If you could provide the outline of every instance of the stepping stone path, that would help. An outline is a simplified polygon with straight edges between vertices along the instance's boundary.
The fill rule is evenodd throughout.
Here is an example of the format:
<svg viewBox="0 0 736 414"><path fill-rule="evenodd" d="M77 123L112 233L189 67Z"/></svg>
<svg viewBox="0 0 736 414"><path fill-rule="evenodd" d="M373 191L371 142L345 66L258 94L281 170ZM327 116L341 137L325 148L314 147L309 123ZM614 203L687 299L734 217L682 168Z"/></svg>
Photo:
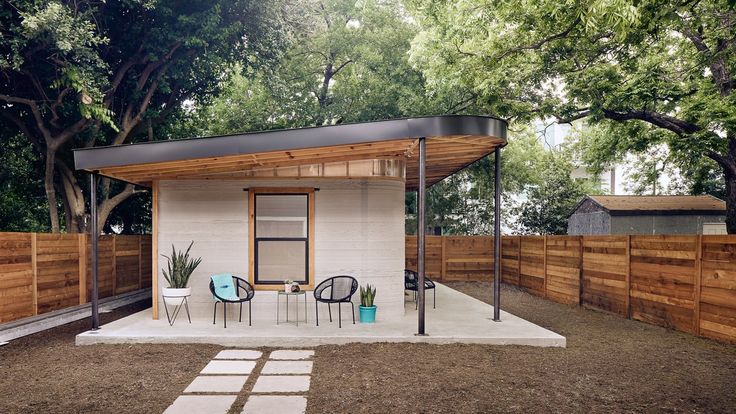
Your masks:
<svg viewBox="0 0 736 414"><path fill-rule="evenodd" d="M258 362L264 356L262 352L253 350L223 350L216 355L184 391L184 395L180 396L165 410L163 414L196 414L201 413L226 414L235 402L239 394L247 392L244 388L249 376L256 376L255 383L242 410L242 414L266 414L270 413L287 414L305 413L307 402L306 395L310 386L314 350L277 350L270 353L259 374L253 372Z"/></svg>

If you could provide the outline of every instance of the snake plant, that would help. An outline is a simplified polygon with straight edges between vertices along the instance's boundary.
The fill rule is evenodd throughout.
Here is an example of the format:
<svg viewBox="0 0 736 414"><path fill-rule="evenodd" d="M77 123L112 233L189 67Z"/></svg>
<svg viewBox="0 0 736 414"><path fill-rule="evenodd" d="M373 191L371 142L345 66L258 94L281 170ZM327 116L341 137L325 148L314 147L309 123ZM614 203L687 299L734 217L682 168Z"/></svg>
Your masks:
<svg viewBox="0 0 736 414"><path fill-rule="evenodd" d="M189 258L189 253L194 243L193 240L185 252L177 251L172 243L172 252L171 256L161 255L168 260L167 269L162 269L165 278L171 288L186 288L190 277L201 261L201 258L193 259Z"/></svg>
<svg viewBox="0 0 736 414"><path fill-rule="evenodd" d="M360 288L361 306L366 307L372 307L376 293L376 288L371 286L370 284L367 284L365 288L361 286Z"/></svg>

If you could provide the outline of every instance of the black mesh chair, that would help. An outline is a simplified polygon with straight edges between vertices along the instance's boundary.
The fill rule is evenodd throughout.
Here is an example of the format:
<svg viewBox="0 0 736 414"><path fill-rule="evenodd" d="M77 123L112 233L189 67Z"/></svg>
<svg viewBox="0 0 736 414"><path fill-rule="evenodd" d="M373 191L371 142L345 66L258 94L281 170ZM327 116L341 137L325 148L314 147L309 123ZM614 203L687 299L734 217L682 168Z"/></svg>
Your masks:
<svg viewBox="0 0 736 414"><path fill-rule="evenodd" d="M355 322L355 318L354 305L351 299L353 294L358 290L358 283L356 279L351 276L343 275L328 278L322 282L315 288L314 292L316 312L316 323L319 327L318 306L318 302L327 303L330 320L332 323L331 310L331 304L338 303L338 314L339 326L341 329L341 310L340 305L343 303L350 303L352 308L353 325Z"/></svg>
<svg viewBox="0 0 736 414"><path fill-rule="evenodd" d="M243 303L248 301L249 326L252 326L251 309L251 301L255 294L255 292L251 284L242 278L233 275L232 278L235 283L235 292L238 297L229 297L227 298L219 296L216 292L214 281L210 278L209 288L215 299L213 318L213 324L216 324L216 319L217 303L223 303L224 326L226 329L227 318L226 305L229 303L239 303L240 305L239 322L242 322L242 317Z"/></svg>
<svg viewBox="0 0 736 414"><path fill-rule="evenodd" d="M419 278L417 272L409 269L404 269L404 275L405 291L414 291L415 308L418 308L417 296L418 288L418 284ZM424 279L425 290L432 290L433 294L433 308L436 308L436 286L434 282L425 275L425 281Z"/></svg>

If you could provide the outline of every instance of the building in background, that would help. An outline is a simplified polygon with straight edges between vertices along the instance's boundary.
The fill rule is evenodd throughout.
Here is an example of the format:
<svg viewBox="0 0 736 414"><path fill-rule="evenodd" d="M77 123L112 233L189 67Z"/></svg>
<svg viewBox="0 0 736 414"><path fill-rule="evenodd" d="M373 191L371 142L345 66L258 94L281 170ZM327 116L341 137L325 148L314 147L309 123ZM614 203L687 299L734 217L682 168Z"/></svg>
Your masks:
<svg viewBox="0 0 736 414"><path fill-rule="evenodd" d="M693 196L624 196L608 195L604 196L586 196L576 207L568 219L568 235L649 234L726 234L725 218L726 212L725 202L711 195Z"/></svg>
<svg viewBox="0 0 736 414"><path fill-rule="evenodd" d="M618 172L615 167L609 170L604 171L598 175L593 175L583 166L576 162L577 167L572 171L571 178L576 179L584 179L596 181L601 191L610 194L619 194L623 193L622 180L616 178ZM534 125L538 133L539 139L545 150L553 150L566 143L570 134L572 127L570 124L565 124L553 123L547 124L538 120Z"/></svg>

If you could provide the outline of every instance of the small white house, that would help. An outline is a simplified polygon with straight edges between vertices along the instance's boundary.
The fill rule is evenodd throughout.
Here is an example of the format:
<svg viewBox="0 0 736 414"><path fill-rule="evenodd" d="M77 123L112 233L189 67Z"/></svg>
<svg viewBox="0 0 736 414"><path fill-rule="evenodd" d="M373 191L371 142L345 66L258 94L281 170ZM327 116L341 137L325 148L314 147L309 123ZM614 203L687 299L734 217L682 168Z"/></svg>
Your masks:
<svg viewBox="0 0 736 414"><path fill-rule="evenodd" d="M297 281L308 291L330 275L353 275L361 284L370 283L376 286L380 321L404 315L404 193L438 182L506 144L506 122L491 117L471 116L439 116L253 133L75 150L76 169L151 188L153 199L153 318L158 318L162 308L160 290L166 284L161 272L171 248L184 249L193 241L192 255L203 259L190 281L193 292L189 302L192 315L211 315L213 300L208 287L210 275L227 272L248 280L257 291L253 306L253 318L274 318L275 290L282 289L285 278Z"/></svg>

